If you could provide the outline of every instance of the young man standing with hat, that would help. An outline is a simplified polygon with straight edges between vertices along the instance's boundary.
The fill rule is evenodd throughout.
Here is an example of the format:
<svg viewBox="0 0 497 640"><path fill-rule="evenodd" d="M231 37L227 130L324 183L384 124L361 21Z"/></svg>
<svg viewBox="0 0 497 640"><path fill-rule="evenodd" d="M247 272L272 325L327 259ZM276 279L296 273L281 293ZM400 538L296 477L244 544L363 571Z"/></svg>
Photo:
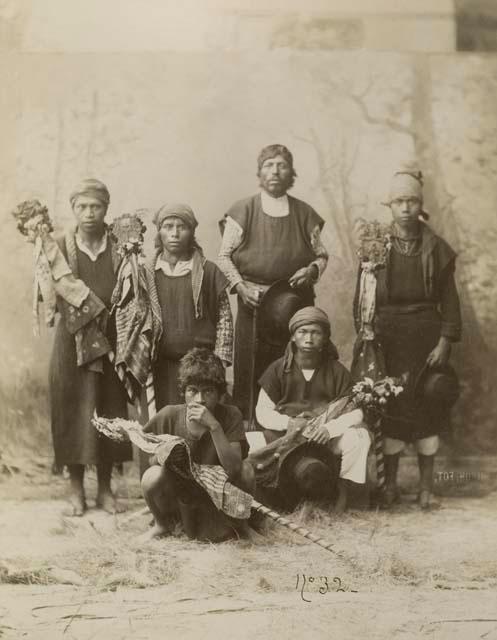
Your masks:
<svg viewBox="0 0 497 640"><path fill-rule="evenodd" d="M337 351L330 339L330 322L325 312L315 307L306 307L294 313L289 323L291 338L283 357L271 364L259 380L260 390L256 410L258 422L266 429L280 436L291 432L304 430L310 418L315 417L332 402L351 393L352 382L349 372L339 361ZM367 459L370 443L369 433L362 423L362 412L358 411L356 424L344 423L342 428L331 437L330 432L324 425L318 428L308 440L317 444L331 446L333 453L341 457L338 499L335 511L342 512L346 507L348 482L365 484Z"/></svg>
<svg viewBox="0 0 497 640"><path fill-rule="evenodd" d="M238 309L235 333L234 399L242 410L244 417L248 417L250 387L274 357L274 352L267 354L263 344L258 344L257 327L257 311L263 295L270 285L279 280L286 280L302 299L302 305L312 305L314 300L313 287L326 267L328 255L320 240L320 233L324 223L321 217L306 203L291 196L286 192L293 186L296 175L293 164L293 156L284 145L274 144L263 148L258 158L259 193L235 203L226 213L222 222L223 238L217 263L228 279L232 291L238 294ZM279 346L279 356L283 353L284 343Z"/></svg>
<svg viewBox="0 0 497 640"><path fill-rule="evenodd" d="M387 206L391 209L392 217L389 252L385 267L377 272L375 308L375 330L385 358L386 374L395 377L408 373L408 381L403 393L393 400L388 412L389 416L383 419L386 487L384 499L387 507L398 500L397 475L400 454L407 442L416 442L420 474L419 504L422 509L429 509L433 482L434 458L439 446L439 434L448 429L449 411L457 396L457 381L453 370L447 367L452 343L461 339L461 316L454 274L456 254L444 240L435 234L426 223L429 216L423 207L423 179L420 171L405 169L395 173L392 179ZM354 313L357 328L361 323L359 285L355 295Z"/></svg>
<svg viewBox="0 0 497 640"><path fill-rule="evenodd" d="M64 305L62 300L57 301L62 317L57 326L49 371L51 415L52 431L56 464L60 467L67 465L70 474L72 515L81 517L87 508L84 487L84 473L86 465L96 465L98 486L96 505L111 513L122 511L111 491L111 475L113 464L132 459L130 444L116 444L106 438L100 438L91 422L94 412L107 418L127 417L127 395L107 355L115 346L115 328L111 322L107 322L120 259L104 221L110 200L108 189L101 181L86 178L76 187L69 198L76 221L76 228L69 231L57 241L74 275L88 286L91 294L78 309ZM80 325L80 331L69 331L75 323ZM90 317L96 307L99 315Z"/></svg>

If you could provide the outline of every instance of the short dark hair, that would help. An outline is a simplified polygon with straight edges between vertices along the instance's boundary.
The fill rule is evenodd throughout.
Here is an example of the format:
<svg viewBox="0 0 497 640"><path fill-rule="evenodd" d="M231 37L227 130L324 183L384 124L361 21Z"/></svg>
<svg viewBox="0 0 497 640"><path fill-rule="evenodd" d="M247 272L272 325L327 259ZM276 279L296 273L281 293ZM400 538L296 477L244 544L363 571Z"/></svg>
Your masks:
<svg viewBox="0 0 497 640"><path fill-rule="evenodd" d="M289 165L291 169L291 180L288 188L292 187L294 183L294 180L297 175L293 165L293 156L289 149L285 146L280 144L272 144L263 148L259 154L257 161L258 166L257 175L259 178L261 168L265 161L278 155L281 155Z"/></svg>
<svg viewBox="0 0 497 640"><path fill-rule="evenodd" d="M178 380L180 392L184 394L187 386L191 385L195 386L210 385L214 386L221 396L226 390L226 385L225 370L221 359L210 350L206 348L195 347L189 351L181 360L179 369Z"/></svg>

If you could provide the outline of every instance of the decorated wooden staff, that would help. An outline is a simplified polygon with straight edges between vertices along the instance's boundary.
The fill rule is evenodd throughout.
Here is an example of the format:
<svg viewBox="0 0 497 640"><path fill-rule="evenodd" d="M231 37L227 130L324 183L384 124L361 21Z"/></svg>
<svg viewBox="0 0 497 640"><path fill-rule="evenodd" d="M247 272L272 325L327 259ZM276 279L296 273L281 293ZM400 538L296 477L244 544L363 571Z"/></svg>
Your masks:
<svg viewBox="0 0 497 640"><path fill-rule="evenodd" d="M354 302L354 320L358 333L354 349L354 356L351 368L352 375L355 380L370 379L374 382L383 377L386 370L383 353L374 331L374 323L376 312L376 298L377 276L378 271L385 268L391 243L391 230L389 225L382 224L376 221L368 222L363 219L358 219L355 224L355 232L358 243L357 253L360 261L359 278L359 296ZM374 449L376 462L377 485L381 492L385 486L385 473L383 447L383 435L381 425L381 418L378 414L371 419L371 427L374 439Z"/></svg>
<svg viewBox="0 0 497 640"><path fill-rule="evenodd" d="M306 528L294 523L274 510L270 509L254 499L253 498L251 508L276 522L282 526L320 546L330 552L335 553L332 544L324 539L314 534ZM148 507L145 507L125 517L124 522L126 523L148 514L150 511Z"/></svg>
<svg viewBox="0 0 497 640"><path fill-rule="evenodd" d="M91 420L99 432L113 440L120 442L130 440L143 451L151 456L162 443L173 436L159 436L152 434L144 433L138 423L120 418L109 419L101 417L97 417ZM286 528L310 540L328 551L333 551L331 543L314 534L307 529L292 522L275 511L268 508L247 494L245 494L251 509L258 511ZM148 506L129 517L124 521L128 522L149 512ZM193 479L199 481L195 475ZM213 472L211 467L208 472ZM220 473L225 473L221 468ZM238 488L237 491L244 494Z"/></svg>
<svg viewBox="0 0 497 640"><path fill-rule="evenodd" d="M252 504L252 508L257 511L270 518L279 524L302 536L320 546L328 551L335 553L331 543L318 536L315 535L307 529L296 524L275 511L270 509L253 499Z"/></svg>
<svg viewBox="0 0 497 640"><path fill-rule="evenodd" d="M151 364L154 357L160 335L161 319L159 303L154 294L155 288L150 286L151 276L145 266L143 256L143 244L146 228L138 212L133 214L124 214L115 219L110 226L110 232L116 242L118 252L122 258L112 299L112 312L115 318L117 337L116 352L113 358L114 368L126 389L130 401L134 403L142 420L147 421L156 413ZM140 398L143 389L145 393L146 403Z"/></svg>
<svg viewBox="0 0 497 640"><path fill-rule="evenodd" d="M75 278L64 256L52 235L53 225L46 206L42 205L39 200L27 200L20 203L12 213L17 223L17 229L34 247L33 253L34 267L33 310L33 328L35 335L39 335L39 303L43 300L45 321L47 326L53 326L57 309L56 297L58 296L74 310L80 309L85 301L87 307L91 305L91 311L86 311L89 321L101 315L102 307L92 299L90 289L80 280ZM79 319L77 324L83 326L84 322Z"/></svg>

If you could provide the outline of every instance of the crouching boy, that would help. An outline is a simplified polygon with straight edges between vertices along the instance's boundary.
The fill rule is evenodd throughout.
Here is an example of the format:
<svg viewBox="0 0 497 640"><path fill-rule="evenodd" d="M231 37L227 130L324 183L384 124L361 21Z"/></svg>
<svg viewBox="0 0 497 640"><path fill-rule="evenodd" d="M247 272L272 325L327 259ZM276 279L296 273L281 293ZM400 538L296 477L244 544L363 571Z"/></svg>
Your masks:
<svg viewBox="0 0 497 640"><path fill-rule="evenodd" d="M208 349L194 348L182 358L179 373L179 388L185 399L185 404L165 406L145 426L144 431L179 436L185 440L189 448L192 462L202 465L220 465L226 473L230 482L252 496L255 488L255 479L252 467L244 460L247 455L248 449L240 411L236 407L223 404L219 401L226 389L225 371L221 360ZM155 524L146 537L154 537L169 534L179 516L188 537L218 541L248 533L247 521L231 518L217 509L204 489L192 480L182 477L168 466L155 463L142 476L142 488L145 499L155 519Z"/></svg>
<svg viewBox="0 0 497 640"><path fill-rule="evenodd" d="M350 374L338 360L338 353L330 338L330 322L325 312L315 307L305 307L293 315L288 324L291 337L284 356L271 364L259 380L260 390L256 411L257 421L268 431L266 439L280 438L287 433L304 432L310 418L316 416L335 400L351 393L352 384ZM370 446L370 436L362 421L362 411L355 411L359 419L349 421L347 416L323 425L316 429L309 438L309 442L330 447L341 459L338 487L338 495L335 512L345 511L347 500L347 482L365 484L368 451Z"/></svg>

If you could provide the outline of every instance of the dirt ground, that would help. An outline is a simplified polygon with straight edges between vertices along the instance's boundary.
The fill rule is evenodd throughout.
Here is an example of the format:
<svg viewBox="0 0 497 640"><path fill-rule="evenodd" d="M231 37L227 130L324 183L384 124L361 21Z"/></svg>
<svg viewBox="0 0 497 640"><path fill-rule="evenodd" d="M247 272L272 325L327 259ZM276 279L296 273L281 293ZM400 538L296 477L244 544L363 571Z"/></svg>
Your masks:
<svg viewBox="0 0 497 640"><path fill-rule="evenodd" d="M313 504L304 504L291 515L292 519L334 543L331 553L277 525L268 524L263 539L256 543L237 541L214 545L189 541L183 535L139 545L135 537L146 530L150 516L128 517L143 508L136 479L136 470L131 467L117 482L118 493L129 500L129 513L113 517L91 508L82 520L65 516L67 481L51 475L47 467L27 475L12 469L0 477L0 638L106 640L172 638L188 639L303 638L379 638L497 639L497 489L494 472L486 472L476 480L438 482L440 508L420 514L415 503L408 462L403 461L403 503L390 513L355 509L339 519ZM95 479L90 472L87 485L90 502L95 490Z"/></svg>

